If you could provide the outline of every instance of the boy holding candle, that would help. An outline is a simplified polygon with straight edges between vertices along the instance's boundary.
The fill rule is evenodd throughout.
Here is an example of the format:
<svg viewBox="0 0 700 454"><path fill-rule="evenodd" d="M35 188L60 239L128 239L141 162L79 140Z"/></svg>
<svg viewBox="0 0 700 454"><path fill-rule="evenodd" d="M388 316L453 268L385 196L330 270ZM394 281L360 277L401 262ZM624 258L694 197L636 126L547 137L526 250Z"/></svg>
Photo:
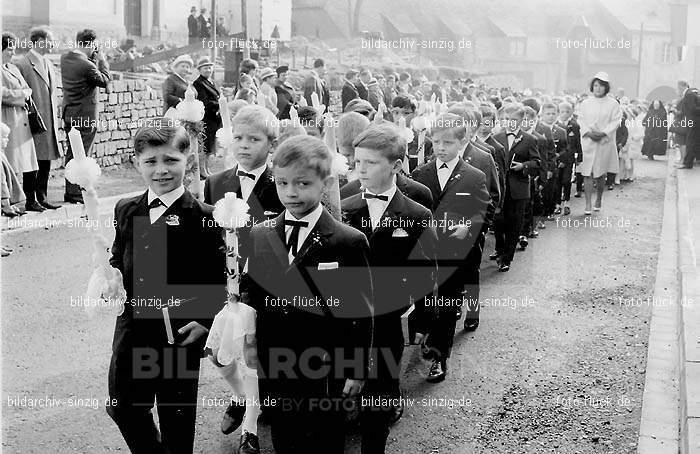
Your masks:
<svg viewBox="0 0 700 454"><path fill-rule="evenodd" d="M159 118L138 130L134 138L136 166L149 187L142 195L119 201L115 208L116 231L110 264L121 271L127 296L124 312L117 317L109 375L110 403L106 410L117 425L132 452L172 453L192 453L194 441L199 369L206 335L214 316L226 300L226 286L224 244L222 233L212 218L212 207L199 202L183 186L190 138L185 129L171 118ZM156 400L160 430L156 426L151 414Z"/></svg>
<svg viewBox="0 0 700 454"><path fill-rule="evenodd" d="M465 290L469 305L478 304L478 277L480 251L475 250L480 246L480 237L490 199L484 173L462 160L460 154L468 142L464 121L460 116L448 113L437 117L431 130L436 159L420 166L412 172L412 178L430 188L433 198L433 215L437 222L438 243L437 254L439 269L438 293L444 303L439 309L436 322L430 331L428 343L433 353L433 361L427 380L434 383L445 379L447 367L447 359L450 355L458 313L465 299Z"/></svg>
<svg viewBox="0 0 700 454"><path fill-rule="evenodd" d="M369 350L372 338L372 285L368 260L370 252L366 237L360 231L336 221L320 203L322 196L334 182L331 173L332 156L324 142L308 135L288 138L276 151L273 166L277 192L286 210L269 223L258 224L252 228L250 235L254 260L249 261L249 272L241 285L257 315L257 335L261 398L273 404L269 410L273 446L277 453L296 453L317 452L340 454L344 452L343 410L348 399L358 394L367 375Z"/></svg>

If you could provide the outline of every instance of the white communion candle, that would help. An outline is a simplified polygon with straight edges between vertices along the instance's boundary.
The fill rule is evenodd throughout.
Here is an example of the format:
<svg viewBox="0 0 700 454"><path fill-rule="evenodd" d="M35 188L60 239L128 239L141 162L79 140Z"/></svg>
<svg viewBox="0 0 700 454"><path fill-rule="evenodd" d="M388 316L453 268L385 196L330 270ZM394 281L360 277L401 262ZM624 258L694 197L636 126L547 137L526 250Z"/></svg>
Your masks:
<svg viewBox="0 0 700 454"><path fill-rule="evenodd" d="M75 159L82 159L86 158L86 154L83 145L82 139L79 131L75 128L71 128L70 132L68 133L68 137L71 147L73 155Z"/></svg>

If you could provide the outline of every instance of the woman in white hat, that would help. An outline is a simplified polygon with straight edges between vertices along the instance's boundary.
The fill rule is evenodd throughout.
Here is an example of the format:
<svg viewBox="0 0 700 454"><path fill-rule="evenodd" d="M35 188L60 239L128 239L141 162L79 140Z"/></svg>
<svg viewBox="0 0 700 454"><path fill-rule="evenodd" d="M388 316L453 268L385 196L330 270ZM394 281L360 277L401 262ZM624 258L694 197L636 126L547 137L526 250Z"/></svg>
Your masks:
<svg viewBox="0 0 700 454"><path fill-rule="evenodd" d="M585 214L590 215L594 178L596 182L596 200L592 210L600 211L602 203L602 197L605 187L605 180L607 173L618 173L619 169L616 141L616 130L620 126L622 115L620 105L614 98L607 96L610 90L609 75L604 72L598 72L591 81L590 88L592 95L583 101L580 106L578 121L580 125L581 141L583 160L577 168L584 177L584 189L586 202L585 209Z"/></svg>
<svg viewBox="0 0 700 454"><path fill-rule="evenodd" d="M172 62L171 67L172 71L164 81L162 86L163 98L164 101L163 114L165 114L169 108L177 106L184 98L185 92L189 84L187 78L190 74L194 63L192 59L189 55L180 55Z"/></svg>
<svg viewBox="0 0 700 454"><path fill-rule="evenodd" d="M262 82L260 89L260 93L264 96L264 106L271 110L276 115L278 114L279 110L277 106L277 96L274 85L277 74L271 67L261 68L259 72L259 78Z"/></svg>

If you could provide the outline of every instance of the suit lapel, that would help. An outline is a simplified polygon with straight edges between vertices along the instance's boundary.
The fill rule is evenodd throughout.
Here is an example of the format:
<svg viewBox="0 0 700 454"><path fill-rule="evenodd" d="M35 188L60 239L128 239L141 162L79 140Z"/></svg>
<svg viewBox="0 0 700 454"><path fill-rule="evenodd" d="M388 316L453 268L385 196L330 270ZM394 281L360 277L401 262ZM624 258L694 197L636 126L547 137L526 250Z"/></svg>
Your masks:
<svg viewBox="0 0 700 454"><path fill-rule="evenodd" d="M432 160L426 169L427 175L427 185L431 190L434 195L436 200L439 199L441 192L439 180L437 174L437 169L436 160Z"/></svg>
<svg viewBox="0 0 700 454"><path fill-rule="evenodd" d="M443 189L440 193L439 199L441 199L448 190L455 182L461 178L461 174L465 168L466 164L463 160L459 160L456 165L452 172Z"/></svg>
<svg viewBox="0 0 700 454"><path fill-rule="evenodd" d="M507 154L508 158L506 164L508 168L509 168L515 154L515 150L518 146L519 144L522 140L523 134L522 130L518 130L518 133L514 140L512 148L508 149ZM508 143L508 138L506 134L506 143Z"/></svg>
<svg viewBox="0 0 700 454"><path fill-rule="evenodd" d="M371 236L373 237L380 232L388 229L393 230L398 223L390 222L386 221L389 220L394 219L401 215L404 210L405 202L404 195L397 189L395 193L381 217L380 222L378 227L372 231ZM385 225L389 227L381 227Z"/></svg>
<svg viewBox="0 0 700 454"><path fill-rule="evenodd" d="M231 174L229 177L227 186L229 186L231 190L227 190L223 192L235 192L238 198L242 198L242 192L241 188L240 179L237 173L239 167L237 164L232 170Z"/></svg>
<svg viewBox="0 0 700 454"><path fill-rule="evenodd" d="M27 53L27 59L33 68L44 82L50 87L51 86L50 82L50 78L45 69L44 62L39 60L31 51Z"/></svg>
<svg viewBox="0 0 700 454"><path fill-rule="evenodd" d="M308 235L299 250L293 261L289 266L290 267L300 264L303 259L321 247L327 242L329 237L333 234L333 226L334 220L324 207L321 216L314 227Z"/></svg>
<svg viewBox="0 0 700 454"><path fill-rule="evenodd" d="M286 240L284 220L285 212L283 211L275 220L274 229L270 231L267 239L275 255L283 266L286 269L289 265L288 251L286 248Z"/></svg>

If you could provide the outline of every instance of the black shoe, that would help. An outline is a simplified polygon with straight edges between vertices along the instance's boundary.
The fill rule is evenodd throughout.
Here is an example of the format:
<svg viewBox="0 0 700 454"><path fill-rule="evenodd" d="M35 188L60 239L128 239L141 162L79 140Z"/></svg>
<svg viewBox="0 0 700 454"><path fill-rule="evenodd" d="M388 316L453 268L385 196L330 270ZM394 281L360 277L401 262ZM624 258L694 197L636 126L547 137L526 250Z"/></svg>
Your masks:
<svg viewBox="0 0 700 454"><path fill-rule="evenodd" d="M506 272L510 270L509 264L504 263L500 263L499 266L498 271L501 272Z"/></svg>
<svg viewBox="0 0 700 454"><path fill-rule="evenodd" d="M244 431L242 435L238 451L239 454L260 454L260 449L259 440L257 435Z"/></svg>
<svg viewBox="0 0 700 454"><path fill-rule="evenodd" d="M82 196L74 196L64 195L64 202L74 204L84 204L84 201Z"/></svg>
<svg viewBox="0 0 700 454"><path fill-rule="evenodd" d="M232 402L228 407L225 412L221 422L221 431L225 434L230 434L237 430L243 422L243 418L245 413L245 405L234 402Z"/></svg>
<svg viewBox="0 0 700 454"><path fill-rule="evenodd" d="M435 383L440 382L444 380L446 376L446 366L445 362L437 360L433 360L433 362L430 368L428 376L426 380L431 383Z"/></svg>
<svg viewBox="0 0 700 454"><path fill-rule="evenodd" d="M42 212L46 211L46 208L45 208L38 203L39 202L33 201L35 202L27 202L25 205L25 210L27 211Z"/></svg>
<svg viewBox="0 0 700 454"><path fill-rule="evenodd" d="M539 234L540 233L536 230L534 230L530 232L525 236L528 238L537 238Z"/></svg>
<svg viewBox="0 0 700 454"><path fill-rule="evenodd" d="M608 190L614 190L614 185L608 185Z"/></svg>
<svg viewBox="0 0 700 454"><path fill-rule="evenodd" d="M489 255L489 260L497 260L499 256L500 255L496 252L493 253Z"/></svg>
<svg viewBox="0 0 700 454"><path fill-rule="evenodd" d="M404 406L403 399L399 399L399 405L392 406L391 410L391 414L389 420L389 424L392 425L396 424L400 419L402 416L404 412Z"/></svg>
<svg viewBox="0 0 700 454"><path fill-rule="evenodd" d="M479 320L466 320L465 318L464 326L464 330L467 331L473 331L477 329L479 325Z"/></svg>
<svg viewBox="0 0 700 454"><path fill-rule="evenodd" d="M38 201L39 204L45 208L49 210L54 210L60 208L60 207L61 206L52 204L44 200L45 201Z"/></svg>
<svg viewBox="0 0 700 454"><path fill-rule="evenodd" d="M580 198L582 196L582 192L578 191L580 192L576 192L574 196L576 198Z"/></svg>
<svg viewBox="0 0 700 454"><path fill-rule="evenodd" d="M558 215L562 213L562 209L561 207L557 207L554 212L555 215Z"/></svg>
<svg viewBox="0 0 700 454"><path fill-rule="evenodd" d="M565 215L569 215L570 213L570 207L565 205L563 214Z"/></svg>
<svg viewBox="0 0 700 454"><path fill-rule="evenodd" d="M455 315L457 321L458 320L460 319L462 315L462 310L460 309L462 308L458 309Z"/></svg>
<svg viewBox="0 0 700 454"><path fill-rule="evenodd" d="M527 237L523 235L522 234L519 238L519 243L521 250L525 250L529 243Z"/></svg>

